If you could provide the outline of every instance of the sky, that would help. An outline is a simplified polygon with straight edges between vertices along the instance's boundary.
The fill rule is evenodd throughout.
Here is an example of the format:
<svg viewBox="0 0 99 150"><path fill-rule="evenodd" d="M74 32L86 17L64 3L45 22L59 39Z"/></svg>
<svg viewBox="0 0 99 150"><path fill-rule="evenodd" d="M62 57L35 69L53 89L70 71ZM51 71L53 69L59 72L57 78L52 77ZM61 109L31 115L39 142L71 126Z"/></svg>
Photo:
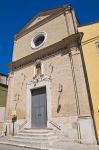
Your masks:
<svg viewBox="0 0 99 150"><path fill-rule="evenodd" d="M42 11L59 7L67 4L71 4L71 5L74 9L77 16L81 24L82 25L83 25L97 21L99 21L99 0L0 0L0 73L8 74L9 73L9 69L7 66L12 60L13 47L14 35L21 30L28 21L33 18L33 16Z"/></svg>

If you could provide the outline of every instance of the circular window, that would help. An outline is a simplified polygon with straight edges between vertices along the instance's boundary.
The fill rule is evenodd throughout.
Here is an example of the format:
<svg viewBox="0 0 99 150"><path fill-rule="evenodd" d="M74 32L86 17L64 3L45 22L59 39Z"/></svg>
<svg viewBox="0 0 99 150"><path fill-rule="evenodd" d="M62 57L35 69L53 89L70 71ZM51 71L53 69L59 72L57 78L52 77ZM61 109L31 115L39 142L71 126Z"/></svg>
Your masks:
<svg viewBox="0 0 99 150"><path fill-rule="evenodd" d="M32 38L31 45L31 46L33 49L41 47L44 43L47 37L47 33L45 32L41 32L37 34Z"/></svg>

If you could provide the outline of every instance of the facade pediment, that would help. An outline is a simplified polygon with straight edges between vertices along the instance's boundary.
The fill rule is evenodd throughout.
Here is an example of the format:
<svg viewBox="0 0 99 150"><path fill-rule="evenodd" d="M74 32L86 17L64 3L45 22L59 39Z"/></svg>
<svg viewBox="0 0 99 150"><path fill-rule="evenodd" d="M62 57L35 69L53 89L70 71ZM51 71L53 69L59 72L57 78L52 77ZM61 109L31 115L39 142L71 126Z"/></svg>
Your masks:
<svg viewBox="0 0 99 150"><path fill-rule="evenodd" d="M63 7L56 9L47 11L40 13L35 17L15 36L15 40L13 57L13 61L16 61L22 58L32 54L34 53L50 46L73 34L77 33L77 20L73 10L70 6L65 6L67 7Z"/></svg>
<svg viewBox="0 0 99 150"><path fill-rule="evenodd" d="M38 22L39 23L45 19L49 18L48 19L50 18L48 17L50 17L56 13L57 13L64 10L64 8L63 7L59 7L59 8L46 11L40 13L33 17L22 29L18 34L24 33L26 31L32 27L37 24L38 26Z"/></svg>
<svg viewBox="0 0 99 150"><path fill-rule="evenodd" d="M47 15L43 16L38 15L34 17L33 16L33 20L32 18L31 20L20 32L20 33L26 31L27 30L38 23L43 20L49 16L51 15Z"/></svg>
<svg viewBox="0 0 99 150"><path fill-rule="evenodd" d="M45 15L47 16L38 16L35 20L30 23L31 24L27 26L26 31L28 29L37 23L48 17L50 15Z"/></svg>

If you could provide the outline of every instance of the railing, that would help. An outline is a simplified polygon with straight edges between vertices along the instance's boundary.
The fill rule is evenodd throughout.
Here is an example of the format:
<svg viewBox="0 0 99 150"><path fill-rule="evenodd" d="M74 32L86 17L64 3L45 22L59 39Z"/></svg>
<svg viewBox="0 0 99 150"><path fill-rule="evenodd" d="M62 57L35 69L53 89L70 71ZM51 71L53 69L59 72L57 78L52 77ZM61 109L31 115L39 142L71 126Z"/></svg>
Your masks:
<svg viewBox="0 0 99 150"><path fill-rule="evenodd" d="M51 120L49 120L49 124L50 123L55 127L60 130L61 130L61 127L56 123Z"/></svg>
<svg viewBox="0 0 99 150"><path fill-rule="evenodd" d="M26 120L20 125L19 126L19 130L20 130L24 127L27 122L27 120Z"/></svg>

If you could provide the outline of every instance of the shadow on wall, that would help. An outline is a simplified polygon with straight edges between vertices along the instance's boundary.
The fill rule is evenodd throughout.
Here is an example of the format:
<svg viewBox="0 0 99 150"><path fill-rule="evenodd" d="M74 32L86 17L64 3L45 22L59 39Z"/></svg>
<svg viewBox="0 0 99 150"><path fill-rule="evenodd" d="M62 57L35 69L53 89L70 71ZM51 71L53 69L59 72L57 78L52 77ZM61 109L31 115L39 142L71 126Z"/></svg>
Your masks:
<svg viewBox="0 0 99 150"><path fill-rule="evenodd" d="M63 91L63 84L62 86L59 82L59 86L58 89L59 87L58 92L59 92L58 99L58 100L57 113L59 113L61 109L61 103L60 105L61 95Z"/></svg>

